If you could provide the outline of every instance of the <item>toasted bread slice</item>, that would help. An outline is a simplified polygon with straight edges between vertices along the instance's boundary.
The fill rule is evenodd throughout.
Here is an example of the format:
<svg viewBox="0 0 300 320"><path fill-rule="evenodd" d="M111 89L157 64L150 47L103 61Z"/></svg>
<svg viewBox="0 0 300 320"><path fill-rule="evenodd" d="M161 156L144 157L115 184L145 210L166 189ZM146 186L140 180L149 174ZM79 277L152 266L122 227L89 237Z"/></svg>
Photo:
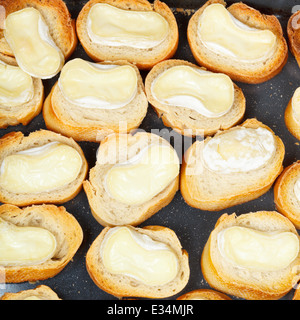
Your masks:
<svg viewBox="0 0 300 320"><path fill-rule="evenodd" d="M287 32L289 43L289 47L297 62L300 67L300 27L299 23L300 15L300 11L297 11L290 17L287 26Z"/></svg>
<svg viewBox="0 0 300 320"><path fill-rule="evenodd" d="M152 87L158 77L162 75L166 71L173 67L182 66L188 66L200 72L205 70L205 68L201 68L189 62L182 60L171 59L159 63L153 67L146 77L145 83L145 87L148 100L153 107L159 117L162 118L163 122L166 126L171 127L178 132L184 135L191 136L195 136L199 135L203 136L215 134L219 130L225 130L239 123L244 116L246 104L244 95L241 89L235 84L233 84L234 96L232 105L226 113L218 116L209 117L189 107L188 102L186 107L178 106L165 103L156 98L152 91ZM185 88L185 84L183 84L183 88ZM216 86L214 89L218 90Z"/></svg>
<svg viewBox="0 0 300 320"><path fill-rule="evenodd" d="M32 98L28 101L24 103L14 106L0 105L0 128L4 129L10 126L14 126L20 124L26 125L41 112L44 100L44 87L41 79L36 78L32 78L33 86L33 94ZM0 60L4 62L5 64L13 66L17 66L16 60L12 57L0 53Z"/></svg>
<svg viewBox="0 0 300 320"><path fill-rule="evenodd" d="M135 69L137 78L137 87L135 95L129 103L122 107L114 109L109 107L104 109L98 108L84 108L77 104L73 103L67 99L57 83L53 87L49 95L45 101L43 109L43 116L48 129L72 138L77 141L86 141L99 142L104 139L107 135L114 133L127 133L139 127L146 115L148 107L148 102L145 94L143 81L138 69L133 65L125 61L116 61L112 63L110 62L101 63L101 65L110 65L131 66Z"/></svg>
<svg viewBox="0 0 300 320"><path fill-rule="evenodd" d="M293 222L297 229L300 229L300 201L298 198L300 195L296 196L299 192L299 187L297 181L300 177L300 161L298 161L285 168L277 180L274 186L274 200L278 211L283 214Z"/></svg>
<svg viewBox="0 0 300 320"><path fill-rule="evenodd" d="M47 279L56 275L70 262L81 244L83 237L83 233L81 228L74 216L67 212L64 207L57 207L53 205L44 205L28 207L21 209L13 205L2 205L0 208L0 218L6 222L19 227L36 227L45 229L49 231L55 236L56 242L56 247L54 255L49 259L42 263L34 265L27 265L5 266L0 268L1 280L7 283L18 283L28 281L35 281Z"/></svg>
<svg viewBox="0 0 300 320"><path fill-rule="evenodd" d="M103 247L111 232L120 227L112 228L106 227L94 241L88 251L86 257L86 264L88 272L90 276L97 286L108 293L118 297L134 297L157 298L163 298L172 296L181 291L186 285L189 279L190 271L188 261L188 253L182 247L174 231L168 228L159 226L148 226L141 228L125 227L136 233L140 240L144 239L146 242L145 236L149 236L148 241L152 240L159 243L173 252L177 259L177 273L173 279L163 284L150 285L135 277L130 274L134 270L130 270L128 274L122 272L118 273L112 272L106 268L103 258ZM130 248L126 253L130 256L132 252ZM152 269L155 263L148 267L148 271ZM171 266L164 263L166 270ZM142 274L148 272L145 270L140 270ZM150 247L148 252L152 251ZM135 267L139 268L139 264ZM149 258L149 261L154 261ZM126 264L126 259L124 263Z"/></svg>
<svg viewBox="0 0 300 320"><path fill-rule="evenodd" d="M299 241L299 236L294 226L288 219L277 212L273 211L260 211L241 215L237 217L235 214L228 215L224 214L219 218L214 229L211 233L202 253L201 260L201 266L204 277L211 287L224 293L250 300L273 300L281 298L290 291L299 279L299 270L300 258L299 251L291 258L284 261L287 264L278 265L276 269L269 266L275 256L277 250L284 249L283 245L290 242L282 242L281 246L271 241L271 247L266 247L270 249L267 253L260 245L264 245L259 241L265 241L276 234L284 235L288 234L294 242L296 248ZM225 230L238 227L241 230L247 230L252 232L251 238L256 244L252 249L251 246L245 247L244 256L245 261L249 260L253 254L254 257L248 266L238 264L226 255L228 250L224 251L224 246L220 243ZM240 243L245 240L243 236L239 242L231 243L231 248ZM273 253L266 260L265 256L271 252ZM260 262L265 263L265 265L258 266ZM255 233L261 238L254 238ZM271 249L272 245L277 247Z"/></svg>
<svg viewBox="0 0 300 320"><path fill-rule="evenodd" d="M196 141L187 151L185 155L181 171L181 182L180 189L185 200L189 205L203 210L214 211L220 210L255 199L268 191L277 177L283 169L282 164L285 152L284 145L280 138L276 136L271 129L255 119L248 119L241 125L217 133L213 138L209 137L202 141ZM234 134L238 135L245 131L252 132L263 132L270 137L270 144L265 145L266 149L261 149L262 153L267 157L264 162L259 163L251 156L246 160L243 155L243 150L247 153L255 143L262 145L255 140L248 145L245 140L237 138L237 144L231 140L230 135ZM220 150L212 153L204 153L206 145L210 142L212 149L215 144L221 146L221 139L227 139L226 135L229 139ZM224 167L218 167L218 161L224 162ZM220 159L224 148L224 159ZM267 151L267 149L272 145L272 151ZM248 162L247 168L244 161ZM236 157L233 155L237 153Z"/></svg>
<svg viewBox="0 0 300 320"><path fill-rule="evenodd" d="M137 184L133 186L128 185L127 189L122 191L126 196L131 198L133 190L139 185L140 189L138 190L139 198L139 203L128 201L124 202L124 198L116 197L119 193L111 193L112 189L107 184L108 174L115 168L121 167L125 168L134 169L134 165L139 163L152 145L166 147L173 154L175 151L171 145L164 139L154 134L143 132L139 132L134 135L109 135L100 145L97 155L97 161L95 167L90 170L89 176L89 180L84 181L83 186L89 202L93 216L98 222L104 226L129 225L137 225L149 218L172 201L179 187L179 171L173 171L170 177L171 181L168 179L161 184L162 177L168 168L165 166L160 175L154 176L150 174L149 170L146 166L138 176L132 175L132 179L126 181ZM152 185L159 185L159 189L155 190L155 194L150 193L152 197L148 200L147 188ZM174 165L177 169L176 162L180 159L174 159ZM165 164L171 166L171 161ZM161 164L157 162L157 167Z"/></svg>
<svg viewBox="0 0 300 320"><path fill-rule="evenodd" d="M73 20L64 1L60 0L0 0L0 6L4 7L6 15L4 18L11 13L21 10L27 7L31 7L37 9L41 13L49 28L52 37L55 43L61 50L64 55L65 59L69 58L75 49L78 41L77 39L75 27L75 20ZM10 56L15 56L7 43L4 37L3 30L0 31L0 52ZM4 25L3 20L0 25Z"/></svg>
<svg viewBox="0 0 300 320"><path fill-rule="evenodd" d="M231 298L220 292L214 291L216 290L206 289L198 289L184 294L177 298L177 300L232 300Z"/></svg>
<svg viewBox="0 0 300 320"><path fill-rule="evenodd" d="M299 115L300 107L300 99L299 101L300 88L297 88L294 93L287 106L285 110L284 118L286 126L289 131L293 136L299 140L300 140L300 119Z"/></svg>
<svg viewBox="0 0 300 320"><path fill-rule="evenodd" d="M215 72L222 72L230 76L234 80L249 83L260 83L270 79L279 73L287 61L288 53L287 43L284 38L282 28L278 19L273 15L265 15L241 2L233 4L227 8L228 12L236 19L238 20L236 24L243 30L251 28L258 30L269 30L275 35L276 39L271 53L258 59L238 58L238 59L230 54L225 54L207 47L200 38L198 32L198 27L199 21L204 11L208 6L218 4L225 6L227 4L222 0L209 0L192 16L189 22L187 34L190 47L195 58L198 63L206 68ZM241 23L244 25L242 28Z"/></svg>
<svg viewBox="0 0 300 320"><path fill-rule="evenodd" d="M24 206L32 204L53 203L63 203L73 198L78 194L82 187L82 183L86 176L88 169L88 165L82 150L78 144L73 139L65 137L47 130L40 130L31 133L29 136L25 137L22 132L12 132L7 134L0 139L0 161L3 169L3 163L6 158L13 155L30 150L52 144L62 145L73 151L78 160L78 167L75 173L78 172L77 176L71 181L58 187L53 187L46 191L47 187L40 192L31 190L18 193L11 188L8 191L7 186L9 182L4 176L0 190L0 201L4 203L9 203L20 206ZM34 176L26 177L24 181L30 182ZM41 176L35 176L38 180L35 179L34 181L42 180ZM45 168L45 172L49 172L50 167ZM52 169L55 170L59 160ZM21 174L26 174L28 169ZM41 167L37 172L41 172ZM69 161L69 167L71 164ZM56 174L56 180L58 177Z"/></svg>
<svg viewBox="0 0 300 320"><path fill-rule="evenodd" d="M33 289L32 289L20 291L16 293L5 293L1 298L1 300L61 300L55 292L49 287L45 285L40 285Z"/></svg>
<svg viewBox="0 0 300 320"><path fill-rule="evenodd" d="M164 3L157 0L152 4L146 0L132 1L129 2L125 0L90 0L82 9L77 19L76 24L78 38L86 52L94 61L105 61L126 60L134 64L136 64L139 69L149 69L157 63L173 56L177 50L179 33L176 20L170 8ZM125 11L152 12L157 13L167 21L169 32L162 42L151 47L147 48L143 48L127 45L123 46L103 44L97 43L91 40L88 31L88 16L92 7L98 4L106 4ZM139 45L138 39L136 44Z"/></svg>

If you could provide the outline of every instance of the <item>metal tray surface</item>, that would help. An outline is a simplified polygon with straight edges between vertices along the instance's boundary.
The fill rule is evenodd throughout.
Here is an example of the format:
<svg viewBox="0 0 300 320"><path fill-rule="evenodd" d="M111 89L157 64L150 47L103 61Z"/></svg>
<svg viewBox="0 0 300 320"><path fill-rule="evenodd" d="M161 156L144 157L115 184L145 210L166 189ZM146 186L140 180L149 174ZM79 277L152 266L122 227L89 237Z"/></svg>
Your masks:
<svg viewBox="0 0 300 320"><path fill-rule="evenodd" d="M272 189L258 199L217 212L208 212L193 208L187 205L178 191L172 202L139 226L160 225L168 227L175 231L183 247L189 254L190 278L186 287L179 294L166 299L174 300L179 296L192 290L210 288L208 284L203 277L200 266L200 257L205 244L219 217L224 213L232 213L241 214L261 210L276 210L273 198L273 189ZM117 298L99 289L90 278L85 267L85 257L90 245L99 234L103 228L92 216L85 193L81 191L74 199L64 204L67 210L74 215L82 227L84 234L84 241L71 262L59 274L52 278L34 283L6 284L0 285L0 296L6 292L17 292L23 290L32 289L41 284L48 285L64 300L116 300ZM240 83L236 82L242 89L246 98L246 111L244 119L255 117L271 128L283 140L286 150L284 162L284 168L300 158L300 148L299 141L288 132L284 122L284 111L294 91L300 84L300 70L294 58L289 51L288 62L278 76L264 83L257 85ZM196 63L189 48L186 36L188 22L194 11L204 4L207 0L164 0L172 9L177 20L180 34L178 49L174 57ZM267 14L274 14L280 21L286 38L286 28L289 17L297 4L297 0L246 0L245 3ZM140 128L148 132L155 128L157 133L163 137L167 135L170 129L166 128L149 105L148 112ZM19 125L0 131L0 137L9 132L16 131L21 131L26 135L33 131L46 128L42 115L42 113L26 126ZM87 142L80 142L90 168L94 167L98 144ZM88 0L65 0L73 18L77 17L81 9ZM79 43L74 53L70 59L78 57L91 61ZM47 96L58 77L44 81L45 95ZM184 138L183 149L188 148L194 141L190 138ZM282 300L291 300L295 290L291 290ZM141 76L145 77L147 72L143 71ZM228 1L229 5L236 1ZM234 300L239 299L232 296Z"/></svg>

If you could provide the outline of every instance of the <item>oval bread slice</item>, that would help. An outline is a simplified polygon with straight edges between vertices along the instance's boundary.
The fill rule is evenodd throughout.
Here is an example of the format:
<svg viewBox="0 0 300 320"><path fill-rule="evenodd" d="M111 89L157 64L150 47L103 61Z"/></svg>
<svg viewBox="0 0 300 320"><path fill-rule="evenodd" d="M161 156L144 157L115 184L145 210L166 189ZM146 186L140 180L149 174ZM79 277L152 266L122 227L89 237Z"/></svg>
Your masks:
<svg viewBox="0 0 300 320"><path fill-rule="evenodd" d="M20 227L36 227L43 228L49 231L55 236L57 245L56 250L53 257L41 264L25 266L20 265L16 266L0 267L1 279L8 283L18 283L28 281L35 281L47 279L56 275L70 262L81 244L83 237L83 233L81 228L74 216L67 212L64 207L57 207L53 205L44 205L28 207L21 209L13 205L5 205L0 206L0 218L7 222Z"/></svg>
<svg viewBox="0 0 300 320"><path fill-rule="evenodd" d="M131 159L135 156L142 150L144 150L152 144L156 144L165 145L171 148L173 147L164 139L155 134L139 132L134 135L112 135L107 137L100 145L98 152L96 165L89 171L89 179L83 182L83 186L89 202L93 216L102 226L131 225L137 225L149 218L172 201L179 187L179 175L168 185L151 199L141 204L129 204L123 203L111 196L107 191L105 182L108 171L115 165Z"/></svg>
<svg viewBox="0 0 300 320"><path fill-rule="evenodd" d="M36 78L32 78L33 82L34 91L33 96L29 101L20 105L15 106L11 107L0 105L0 128L5 129L9 126L14 126L20 124L26 125L41 112L44 100L44 87L41 79ZM0 60L9 65L17 66L17 62L14 58L0 53Z"/></svg>
<svg viewBox="0 0 300 320"><path fill-rule="evenodd" d="M285 40L280 22L274 15L265 15L241 2L232 4L227 9L236 19L250 27L258 29L269 30L276 36L276 45L275 50L272 56L263 61L247 63L240 62L223 55L222 56L206 48L199 40L197 35L198 31L198 22L205 8L212 4L221 4L226 7L226 3L222 0L208 0L191 18L188 25L187 35L190 47L194 57L199 64L214 72L222 72L230 76L233 80L248 83L260 83L270 79L279 73L287 61L288 53L287 44Z"/></svg>
<svg viewBox="0 0 300 320"><path fill-rule="evenodd" d="M89 0L79 14L76 23L78 37L87 54L95 61L103 61L126 60L134 64L136 64L139 69L150 69L152 66L161 61L172 57L176 52L178 44L178 28L176 20L170 8L164 3L157 0L152 4L146 0L132 1L129 2L125 0ZM149 49L134 48L127 46L122 47L96 44L89 37L87 29L87 18L91 7L98 3L105 3L124 10L143 11L156 12L166 19L169 25L169 33L163 42Z"/></svg>
<svg viewBox="0 0 300 320"><path fill-rule="evenodd" d="M73 20L64 1L60 0L0 0L0 6L4 7L6 15L23 9L27 7L32 7L36 9L41 13L49 28L51 36L56 44L62 51L67 60L74 51L78 42L75 29L75 20ZM0 32L0 52L6 55L14 56L12 51L6 41L4 37L3 31Z"/></svg>
<svg viewBox="0 0 300 320"><path fill-rule="evenodd" d="M78 105L76 105L66 99L57 82L53 87L49 95L46 99L43 108L43 116L48 129L72 138L77 141L82 141L101 142L107 135L115 133L127 133L139 127L146 115L148 107L148 102L144 90L144 86L142 78L137 67L125 61L104 62L103 65L130 65L135 69L137 76L137 91L135 97L126 105L120 108L114 109L104 109L82 108Z"/></svg>
<svg viewBox="0 0 300 320"><path fill-rule="evenodd" d="M191 206L202 210L215 211L220 210L255 199L268 191L277 177L283 169L282 164L285 152L285 149L282 140L274 134L271 129L255 119L248 119L242 124L217 133L214 137L220 137L221 135L241 127L257 129L258 128L264 128L272 132L275 144L275 151L274 155L263 167L247 172L219 173L206 168L203 164L203 158L202 151L204 146L213 138L209 137L202 141L196 141L187 151L185 155L181 170L181 181L180 186L181 192L186 202Z"/></svg>
<svg viewBox="0 0 300 320"><path fill-rule="evenodd" d="M297 229L300 229L300 202L297 197L295 191L295 185L300 177L300 161L298 161L285 168L277 180L274 186L274 199L276 206L277 210L288 218L293 222Z"/></svg>
<svg viewBox="0 0 300 320"><path fill-rule="evenodd" d="M188 261L188 253L182 249L181 245L174 231L168 228L159 226L147 226L143 228L137 228L129 227L140 234L149 236L152 240L164 243L173 249L178 259L178 272L176 277L170 282L163 285L154 285L156 286L147 285L140 281L133 278L133 277L121 274L115 274L111 273L105 268L100 254L100 250L104 237L111 228L107 227L103 229L99 236L95 239L87 253L86 258L86 265L88 273L97 286L108 293L118 297L133 297L156 298L162 298L172 296L179 292L184 288L188 281L190 272Z"/></svg>
<svg viewBox="0 0 300 320"><path fill-rule="evenodd" d="M61 300L55 292L49 287L45 285L40 285L33 289L32 289L20 291L16 293L10 293L8 292L4 294L1 298L1 300L26 300L30 299L31 300L35 299L38 300Z"/></svg>
<svg viewBox="0 0 300 320"><path fill-rule="evenodd" d="M165 71L175 66L187 66L201 70L205 70L205 68L201 68L189 62L182 60L170 59L159 63L151 69L146 78L145 83L145 87L148 100L153 107L157 114L163 121L165 125L184 135L191 136L198 136L196 135L205 136L214 134L219 130L225 130L239 123L243 117L245 112L246 103L244 95L241 89L234 83L234 98L233 105L227 113L218 117L210 118L203 115L194 110L188 108L168 105L157 100L152 93L151 87L159 75L160 75Z"/></svg>
<svg viewBox="0 0 300 320"><path fill-rule="evenodd" d="M194 290L190 292L184 294L177 298L177 300L232 300L231 298L220 292L214 291L216 290L206 289L197 289L199 290Z"/></svg>
<svg viewBox="0 0 300 320"><path fill-rule="evenodd" d="M260 211L239 215L241 216L223 214L218 220L208 239L201 256L201 266L204 277L211 287L222 292L249 300L272 300L279 299L290 291L299 279L299 271L300 257L299 252L297 257L286 267L280 270L266 271L253 270L250 268L240 268L228 262L219 251L217 241L218 235L223 230L230 227L237 226L248 228L258 231L273 233L276 232L290 232L294 234L299 238L298 234L294 226L287 218L275 211Z"/></svg>
<svg viewBox="0 0 300 320"><path fill-rule="evenodd" d="M85 179L88 169L88 165L82 150L78 144L72 139L47 130L41 130L30 133L26 138L22 132L12 132L7 134L0 139L0 160L1 164L6 157L28 149L39 147L54 142L58 142L69 146L77 151L81 158L82 164L79 172L75 180L63 186L50 191L44 191L40 193L17 193L7 190L3 187L0 187L0 201L4 203L8 203L20 206L26 206L31 204L54 203L63 203L73 198L78 194L82 187L83 180Z"/></svg>

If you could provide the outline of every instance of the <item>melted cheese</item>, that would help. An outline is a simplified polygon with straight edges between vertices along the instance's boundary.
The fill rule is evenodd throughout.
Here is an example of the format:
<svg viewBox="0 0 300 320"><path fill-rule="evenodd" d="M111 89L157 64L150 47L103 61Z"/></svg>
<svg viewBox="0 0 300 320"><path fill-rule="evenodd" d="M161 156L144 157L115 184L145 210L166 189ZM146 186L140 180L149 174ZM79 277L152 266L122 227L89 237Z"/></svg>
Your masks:
<svg viewBox="0 0 300 320"><path fill-rule="evenodd" d="M125 10L103 3L97 3L90 9L87 20L87 28L90 39L94 42L102 45L115 46L125 46L144 49L155 47L165 40L169 32L169 25L165 18L153 11L141 11Z"/></svg>
<svg viewBox="0 0 300 320"><path fill-rule="evenodd" d="M135 97L137 90L137 77L135 69L129 65L124 65L120 66L116 65L102 65L88 62L81 59L74 59L66 64L63 68L59 80L59 86L64 95L69 101L82 107L106 109L113 109L122 107L128 104Z"/></svg>
<svg viewBox="0 0 300 320"><path fill-rule="evenodd" d="M15 193L38 193L51 191L67 185L76 179L81 169L82 161L80 154L73 148L67 145L56 142L45 145L41 147L28 149L8 156L2 161L0 176L0 186L6 190Z"/></svg>
<svg viewBox="0 0 300 320"><path fill-rule="evenodd" d="M102 261L107 271L113 274L124 275L131 277L147 285L154 286L162 285L166 284L174 279L178 272L178 259L174 251L167 245L161 242L155 241L148 236L126 227L117 227L111 229L105 236L101 248L101 253Z"/></svg>
<svg viewBox="0 0 300 320"><path fill-rule="evenodd" d="M45 229L37 227L31 227L17 226L0 219L0 266L6 266L33 265L40 264L52 258L56 249L56 238L52 233Z"/></svg>
<svg viewBox="0 0 300 320"><path fill-rule="evenodd" d="M118 164L112 167L108 172L106 176L105 183L106 190L111 197L122 203L130 205L140 205L150 200L155 196L166 188L179 174L179 160L176 152L172 147L161 145L151 145L139 152L135 157L124 163Z"/></svg>
<svg viewBox="0 0 300 320"><path fill-rule="evenodd" d="M226 229L218 234L218 244L220 252L224 257L239 267L243 268L252 269L263 271L275 271L283 269L289 266L299 254L299 239L293 232L265 232L238 226L234 226Z"/></svg>
<svg viewBox="0 0 300 320"><path fill-rule="evenodd" d="M5 21L5 28L4 35L15 56L19 66L27 73L34 77L44 79L50 78L56 75L61 69L64 63L64 57L60 49L56 45L51 37L48 27L39 11L33 8L25 8L8 15Z"/></svg>
<svg viewBox="0 0 300 320"><path fill-rule="evenodd" d="M255 129L251 128L240 127L240 128L226 132L211 139L205 144L203 151L203 157L204 163L210 170L223 173L246 172L259 169L263 166L272 158L276 148L273 135L269 130L262 128Z"/></svg>
<svg viewBox="0 0 300 320"><path fill-rule="evenodd" d="M218 117L223 115L229 111L232 106L234 99L234 87L230 78L224 74L218 74L193 68L189 66L175 66L161 73L151 86L152 93L156 100L168 105L188 108L194 110L207 117Z"/></svg>
<svg viewBox="0 0 300 320"><path fill-rule="evenodd" d="M222 4L211 4L204 10L199 20L198 31L199 40L210 50L218 54L243 62L257 62L265 60L274 53L276 42L276 36L269 30L262 30L249 27L233 17Z"/></svg>

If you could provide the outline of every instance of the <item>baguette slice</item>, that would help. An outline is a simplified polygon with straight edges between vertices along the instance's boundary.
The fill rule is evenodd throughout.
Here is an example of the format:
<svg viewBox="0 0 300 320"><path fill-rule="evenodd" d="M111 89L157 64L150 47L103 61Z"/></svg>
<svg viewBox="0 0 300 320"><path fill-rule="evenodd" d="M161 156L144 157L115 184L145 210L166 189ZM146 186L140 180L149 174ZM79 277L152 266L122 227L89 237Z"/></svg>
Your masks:
<svg viewBox="0 0 300 320"><path fill-rule="evenodd" d="M139 127L146 115L148 107L148 102L145 94L143 81L138 69L125 61L116 61L112 63L110 62L101 63L104 65L114 64L115 65L130 65L135 68L138 80L137 87L137 91L135 96L126 106L116 109L103 109L83 108L67 100L57 82L45 101L43 109L43 116L48 129L72 138L77 141L84 141L99 142L104 139L107 135L114 133L127 133Z"/></svg>
<svg viewBox="0 0 300 320"><path fill-rule="evenodd" d="M149 218L172 201L179 187L179 175L168 185L151 199L141 204L128 204L121 202L110 195L106 187L106 176L110 169L133 158L152 144L158 144L172 148L172 146L164 139L154 134L143 132L139 132L134 135L109 135L100 145L97 155L97 161L95 166L89 171L89 180L83 181L83 187L88 199L92 214L99 223L104 226L131 225L137 225ZM145 185L148 183L145 171Z"/></svg>
<svg viewBox="0 0 300 320"><path fill-rule="evenodd" d="M61 300L55 292L49 287L45 285L40 285L35 288L36 289L25 290L15 293L5 293L1 298L1 300Z"/></svg>
<svg viewBox="0 0 300 320"><path fill-rule="evenodd" d="M173 56L177 49L179 36L177 22L170 8L164 3L157 0L152 4L146 0L131 1L129 2L125 0L89 0L79 14L76 23L78 38L86 52L94 61L103 61L126 60L134 64L136 64L139 69L149 69L157 63ZM92 7L98 3L105 3L114 7L125 10L140 11L155 12L159 14L168 21L169 29L169 33L163 42L151 48L146 49L126 46L114 46L98 44L92 41L89 36L87 29L87 25L88 15Z"/></svg>
<svg viewBox="0 0 300 320"><path fill-rule="evenodd" d="M248 83L261 83L270 79L279 73L287 61L288 53L287 43L284 38L281 25L277 18L273 15L265 15L241 2L232 4L227 9L232 16L247 26L252 28L264 30L270 30L277 37L273 54L262 61L254 62L244 62L233 59L226 55L221 55L205 47L199 39L198 34L198 22L205 8L212 4L221 4L226 7L226 3L222 0L209 0L199 9L196 12L191 18L188 25L187 35L189 44L194 57L199 64L215 72L222 72L230 76L233 80Z"/></svg>
<svg viewBox="0 0 300 320"><path fill-rule="evenodd" d="M294 224L297 229L300 229L300 200L298 200L296 193L297 189L296 184L297 181L300 177L300 160L291 165L284 169L284 170L279 177L276 182L274 186L274 199L276 206L277 210L291 220Z"/></svg>
<svg viewBox="0 0 300 320"><path fill-rule="evenodd" d="M12 13L23 9L27 7L32 7L36 9L41 13L49 28L50 33L55 43L61 50L65 58L65 59L69 58L74 51L78 42L76 34L75 21L71 19L71 16L64 1L60 0L0 0L0 6L3 6L5 10L6 16ZM4 37L3 30L0 31L0 52L6 55L15 56ZM3 20L1 24L3 26Z"/></svg>
<svg viewBox="0 0 300 320"><path fill-rule="evenodd" d="M3 161L7 156L15 154L18 152L46 145L52 142L58 142L71 147L76 150L81 158L82 162L81 168L75 180L61 187L48 191L44 191L40 193L17 193L9 191L2 187L0 187L0 201L4 203L8 203L20 206L26 206L32 204L53 203L57 203L57 204L66 202L74 198L81 190L83 181L87 175L88 165L82 150L78 144L74 140L47 130L41 130L30 133L26 138L22 132L12 132L7 134L0 139L0 163L2 164Z"/></svg>
<svg viewBox="0 0 300 320"><path fill-rule="evenodd" d="M289 47L297 62L300 67L300 31L299 27L300 27L299 23L300 15L300 11L297 11L289 18L287 26L287 32L289 43Z"/></svg>
<svg viewBox="0 0 300 320"><path fill-rule="evenodd" d="M125 274L118 274L109 272L105 267L100 253L102 244L106 234L112 229L108 227L104 228L98 237L94 241L88 251L86 257L86 265L88 273L97 286L108 293L120 298L125 297L163 298L172 296L181 291L186 285L189 279L190 272L188 260L188 253L182 248L178 238L173 230L160 226L148 226L141 228L134 228L128 225L128 228L137 232L141 235L148 235L152 240L160 242L169 246L176 254L178 261L178 272L176 277L169 282L163 285L155 285L153 286L145 284L143 282Z"/></svg>
<svg viewBox="0 0 300 320"><path fill-rule="evenodd" d="M220 292L215 291L210 289L197 289L199 290L194 290L190 292L184 294L177 298L177 300L232 300L231 298Z"/></svg>
<svg viewBox="0 0 300 320"><path fill-rule="evenodd" d="M222 292L249 300L273 300L281 298L290 291L299 279L299 275L300 255L297 256L289 265L282 269L271 271L247 268L243 268L233 263L223 256L219 250L217 238L220 233L227 228L239 226L238 227L250 228L255 231L270 233L279 232L290 232L296 235L299 240L299 236L294 226L288 219L277 212L273 211L260 211L239 215L238 217L234 214L229 215L223 214L218 220L213 231L211 233L202 253L201 260L201 266L204 277L211 287ZM257 250L261 249L257 246Z"/></svg>
<svg viewBox="0 0 300 320"><path fill-rule="evenodd" d="M300 140L300 121L299 116L298 114L300 109L299 106L299 93L300 88L297 88L294 93L287 106L285 110L284 118L286 126L289 131L296 139Z"/></svg>
<svg viewBox="0 0 300 320"><path fill-rule="evenodd" d="M82 243L83 233L81 228L74 216L67 212L64 207L57 207L53 205L44 205L28 207L21 209L13 205L5 205L0 206L0 218L7 222L20 227L36 227L43 228L49 231L55 236L57 244L56 251L53 257L43 263L34 265L2 267L0 268L1 280L4 279L6 283L18 283L28 281L36 281L50 278L58 274L71 260Z"/></svg>
<svg viewBox="0 0 300 320"><path fill-rule="evenodd" d="M32 78L33 82L34 89L34 93L32 99L27 102L20 105L15 106L11 107L5 106L0 104L0 128L3 129L7 128L9 126L14 126L20 124L26 125L41 112L43 104L44 98L44 87L41 79L36 78ZM16 60L14 58L0 53L0 60L9 65L17 66Z"/></svg>
<svg viewBox="0 0 300 320"><path fill-rule="evenodd" d="M161 102L153 96L151 88L157 77L167 70L175 66L187 66L201 70L205 70L205 68L201 68L189 62L182 60L171 59L159 63L151 69L146 78L145 83L145 87L148 100L153 107L159 117L162 118L164 124L169 127L182 134L189 136L194 136L201 135L203 136L215 134L219 130L223 130L228 129L240 122L244 115L246 104L244 95L241 89L234 83L234 100L231 109L225 114L221 116L212 118L201 114L196 111L189 108L175 106Z"/></svg>
<svg viewBox="0 0 300 320"><path fill-rule="evenodd" d="M255 199L268 191L277 177L283 169L282 164L285 152L284 145L280 138L276 136L271 129L255 119L248 119L242 125L217 133L213 138L209 137L202 141L196 141L187 151L185 155L181 171L181 179L180 186L181 192L186 202L191 206L202 210L215 211L220 210ZM211 139L217 138L234 130L238 130L240 128L245 128L256 129L261 128L269 130L273 134L275 150L274 155L260 167L245 172L239 171L231 173L226 173L210 170L204 162L202 150Z"/></svg>

